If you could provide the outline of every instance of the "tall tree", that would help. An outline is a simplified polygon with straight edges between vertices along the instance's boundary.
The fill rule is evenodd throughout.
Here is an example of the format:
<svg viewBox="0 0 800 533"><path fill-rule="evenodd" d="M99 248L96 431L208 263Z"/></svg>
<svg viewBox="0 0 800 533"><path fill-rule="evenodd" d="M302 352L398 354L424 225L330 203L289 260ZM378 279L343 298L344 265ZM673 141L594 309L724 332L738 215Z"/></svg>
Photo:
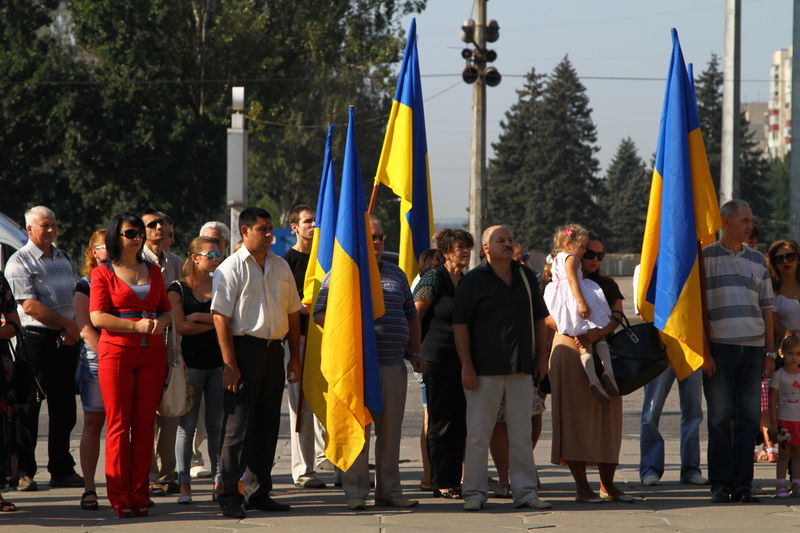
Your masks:
<svg viewBox="0 0 800 533"><path fill-rule="evenodd" d="M533 178L531 190L526 207L526 216L531 237L530 245L535 249L548 251L551 247L552 235L557 226L567 223L579 223L596 230L601 230L600 215L594 195L599 188L599 164L594 155L599 149L595 144L597 139L596 128L592 120L588 95L569 59L565 56L548 78L540 108L540 122L536 132L539 138L528 158L528 169Z"/></svg>
<svg viewBox="0 0 800 533"><path fill-rule="evenodd" d="M537 132L539 110L542 102L543 84L544 75L536 73L534 68L527 75L523 88L517 91L518 99L505 114L505 119L500 123L501 131L498 141L492 144L495 156L489 161L488 176L488 219L490 224L503 224L509 226L516 241L529 245L537 237L531 233L527 213L528 196L533 179L527 159L541 136Z"/></svg>
<svg viewBox="0 0 800 533"><path fill-rule="evenodd" d="M272 207L277 221L294 202L316 203L326 123L344 121L347 104L355 104L364 123L358 126L365 180L371 183L393 91L393 69L403 45L401 17L424 8L425 0L254 0L74 0L9 1L0 8L4 39L0 46L0 64L4 97L0 114L2 149L19 158L13 200L0 201L0 207L18 221L26 204L45 203L50 189L65 230L59 238L77 252L91 231L115 212L152 206L166 211L176 219L178 246L184 246L203 220L224 217L226 128L229 118L230 86L246 86L250 137L250 203ZM26 123L21 102L25 91L36 94L39 105ZM391 198L378 206L385 212L394 208L395 214L386 218L390 235L398 204ZM42 153L29 149L36 144L43 144ZM5 128L19 117L20 127Z"/></svg>
<svg viewBox="0 0 800 533"><path fill-rule="evenodd" d="M608 249L614 252L634 253L640 251L642 242L648 204L650 183L646 164L640 157L636 146L631 138L623 138L609 167L604 182L604 192L599 201L599 206L605 215L605 236Z"/></svg>
<svg viewBox="0 0 800 533"><path fill-rule="evenodd" d="M713 52L706 68L700 75L695 84L700 126L708 158L710 170L716 191L719 191L720 180L722 122L722 95L723 73L720 69L719 57Z"/></svg>

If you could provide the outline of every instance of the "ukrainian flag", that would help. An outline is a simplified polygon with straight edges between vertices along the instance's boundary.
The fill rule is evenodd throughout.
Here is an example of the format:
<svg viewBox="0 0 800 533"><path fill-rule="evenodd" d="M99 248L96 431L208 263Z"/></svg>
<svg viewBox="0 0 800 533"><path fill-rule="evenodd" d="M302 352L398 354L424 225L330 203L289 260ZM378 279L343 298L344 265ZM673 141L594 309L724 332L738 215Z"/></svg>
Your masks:
<svg viewBox="0 0 800 533"><path fill-rule="evenodd" d="M316 304L323 278L330 270L332 261L338 205L332 156L331 151L334 126L330 125L328 129L325 147L321 182L316 211L316 225L314 229L311 252L305 278L303 303L313 310ZM303 376L303 394L305 400L323 426L327 426L326 417L327 406L326 401L328 384L321 372L321 358L322 328L310 319L306 336Z"/></svg>
<svg viewBox="0 0 800 533"><path fill-rule="evenodd" d="M433 232L433 213L430 194L430 186L423 102L416 39L416 21L412 19L386 133L374 184L384 183L401 199L399 265L406 275L410 285L419 271L418 259L422 253L430 247L430 238Z"/></svg>
<svg viewBox="0 0 800 533"><path fill-rule="evenodd" d="M322 343L322 373L328 384L326 457L342 470L348 470L364 447L366 426L373 420L370 412L378 413L382 410L374 319L384 314L382 287L372 241L368 236L368 217L356 146L354 122L355 112L351 105L350 110L338 213L330 273L328 294Z"/></svg>
<svg viewBox="0 0 800 533"><path fill-rule="evenodd" d="M637 294L642 316L658 328L666 345L670 362L678 378L683 379L701 366L704 358L704 310L701 280L701 246L713 242L715 232L722 226L716 194L711 177L701 132L693 84L689 79L678 39L677 31L672 29L673 47L662 114L641 257L641 272Z"/></svg>

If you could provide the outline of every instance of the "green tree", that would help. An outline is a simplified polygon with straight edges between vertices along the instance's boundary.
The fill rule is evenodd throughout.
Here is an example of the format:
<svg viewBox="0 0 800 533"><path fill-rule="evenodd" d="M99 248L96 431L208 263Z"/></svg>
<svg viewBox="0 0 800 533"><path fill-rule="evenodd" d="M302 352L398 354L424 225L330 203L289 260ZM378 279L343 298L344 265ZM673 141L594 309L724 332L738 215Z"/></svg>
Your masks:
<svg viewBox="0 0 800 533"><path fill-rule="evenodd" d="M192 0L44 0L37 2L12 0L0 6L0 23L4 38L0 46L0 70L4 97L0 108L3 192L0 208L19 221L25 206L42 202L56 208L63 229L59 241L74 252L79 250L92 230L106 222L112 213L152 206L167 212L177 221L178 248L183 247L205 219L226 217L224 201L226 141L231 86L246 86L250 137L250 203L270 207L278 223L283 212L299 201L314 204L319 185L325 124L345 121L347 104L356 104L359 114L359 145L365 180L371 185L394 87L393 70L403 48L401 17L424 8L425 0L274 0L232 0L224 2ZM387 221L387 234L397 234L397 201L384 191L376 212ZM339 128L335 152L342 154L344 127Z"/></svg>
<svg viewBox="0 0 800 533"><path fill-rule="evenodd" d="M609 167L604 182L604 192L598 202L602 212L606 214L605 235L607 247L610 251L622 253L640 252L642 242L649 198L650 182L646 164L640 157L636 146L631 138L624 138L620 143Z"/></svg>
<svg viewBox="0 0 800 533"><path fill-rule="evenodd" d="M538 236L531 233L527 213L528 196L533 179L527 159L541 136L537 132L539 110L542 100L544 75L536 73L534 68L526 76L526 82L522 89L517 90L518 99L505 114L505 119L500 123L501 131L498 141L492 144L495 156L489 161L488 176L488 219L490 224L504 224L510 228L515 240L527 246L534 242Z"/></svg>
<svg viewBox="0 0 800 533"><path fill-rule="evenodd" d="M569 59L565 56L549 76L540 107L539 122L536 132L539 138L528 157L528 169L533 179L526 207L526 216L532 237L530 244L536 250L550 250L553 232L557 226L567 223L578 223L597 231L602 231L601 219L594 195L599 188L599 164L594 154L600 149L595 145L597 138L595 125L592 121L588 95Z"/></svg>
<svg viewBox="0 0 800 533"><path fill-rule="evenodd" d="M719 57L713 53L706 68L700 75L695 84L700 126L705 146L715 190L719 191L720 180L722 122L722 95L723 73L720 69Z"/></svg>
<svg viewBox="0 0 800 533"><path fill-rule="evenodd" d="M0 83L0 162L0 209L23 226L23 211L34 205L47 205L56 210L60 227L59 244L69 243L72 237L80 232L80 191L74 189L69 170L73 151L83 143L76 123L91 104L91 95L82 86L88 79L87 71L72 60L68 44L60 40L51 29L58 4L57 0L33 2L26 0L10 0L0 4Z"/></svg>

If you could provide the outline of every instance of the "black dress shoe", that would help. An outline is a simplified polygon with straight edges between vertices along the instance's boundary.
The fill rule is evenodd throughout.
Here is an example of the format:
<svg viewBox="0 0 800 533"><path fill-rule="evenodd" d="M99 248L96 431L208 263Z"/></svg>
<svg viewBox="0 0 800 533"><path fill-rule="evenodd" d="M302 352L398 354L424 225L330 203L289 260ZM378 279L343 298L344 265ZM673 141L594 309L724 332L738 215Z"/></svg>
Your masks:
<svg viewBox="0 0 800 533"><path fill-rule="evenodd" d="M713 503L730 503L731 499L730 493L724 491L719 491L712 494L711 501Z"/></svg>
<svg viewBox="0 0 800 533"><path fill-rule="evenodd" d="M267 496L262 496L246 501L245 508L249 510L252 509L271 512L286 512L291 510L290 505L278 502Z"/></svg>
<svg viewBox="0 0 800 533"><path fill-rule="evenodd" d="M241 503L227 502L225 503L221 503L222 514L227 517L240 519L245 518L246 514L243 506Z"/></svg>
<svg viewBox="0 0 800 533"><path fill-rule="evenodd" d="M731 502L754 503L759 503L760 499L752 494L751 490L746 489L742 489L735 492L731 498Z"/></svg>

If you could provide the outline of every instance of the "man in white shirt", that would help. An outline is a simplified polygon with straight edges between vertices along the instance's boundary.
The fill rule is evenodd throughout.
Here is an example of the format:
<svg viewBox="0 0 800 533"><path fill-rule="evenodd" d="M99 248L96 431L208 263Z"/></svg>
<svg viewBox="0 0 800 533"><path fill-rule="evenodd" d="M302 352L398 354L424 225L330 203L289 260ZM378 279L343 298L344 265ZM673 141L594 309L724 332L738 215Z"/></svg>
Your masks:
<svg viewBox="0 0 800 533"><path fill-rule="evenodd" d="M291 506L270 499L269 493L272 488L271 473L277 443L284 378L282 338L287 337L291 355L285 372L289 383L299 382L301 371L299 352L300 315L301 303L287 262L269 250L272 239L273 224L270 214L262 208L246 208L240 215L239 222L243 246L218 266L213 278L211 311L224 363L223 377L224 399L223 439L220 460L223 491L218 498L224 515L235 518L245 517L244 508L268 511L289 511ZM238 491L238 482L244 472L244 498Z"/></svg>

